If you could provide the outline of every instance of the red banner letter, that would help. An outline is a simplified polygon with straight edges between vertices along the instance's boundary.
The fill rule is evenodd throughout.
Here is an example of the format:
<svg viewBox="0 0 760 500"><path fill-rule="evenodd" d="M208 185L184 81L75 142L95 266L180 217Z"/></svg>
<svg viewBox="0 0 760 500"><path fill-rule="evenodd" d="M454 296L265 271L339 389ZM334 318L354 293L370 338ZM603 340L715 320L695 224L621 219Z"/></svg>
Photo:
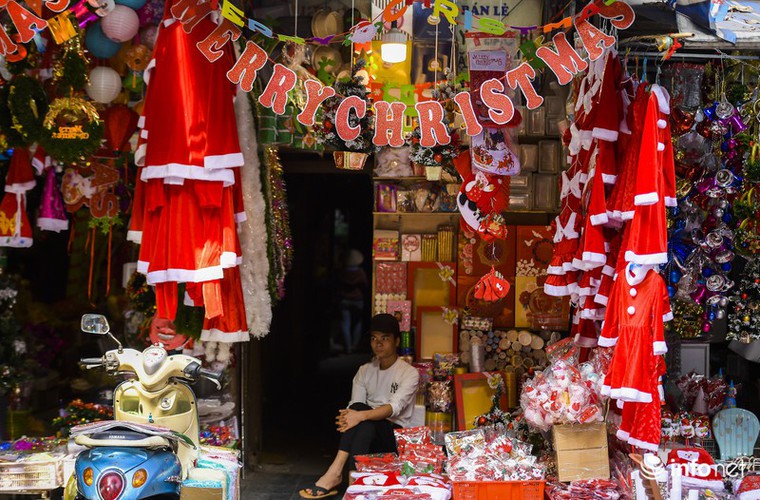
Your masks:
<svg viewBox="0 0 760 500"><path fill-rule="evenodd" d="M614 37L607 35L595 27L585 20L576 21L575 26L584 47L589 55L589 59L594 61L603 55L605 49L613 46L615 42ZM602 47L599 46L601 43Z"/></svg>
<svg viewBox="0 0 760 500"><path fill-rule="evenodd" d="M35 30L41 30L47 27L47 22L26 9L13 0L7 4L7 11L18 33L20 43L28 43L35 36Z"/></svg>
<svg viewBox="0 0 760 500"><path fill-rule="evenodd" d="M493 78L482 83L480 89L480 97L489 109L488 114L490 119L497 125L503 125L509 122L514 116L514 106L510 98L502 92L506 89L503 84L498 80Z"/></svg>
<svg viewBox="0 0 760 500"><path fill-rule="evenodd" d="M247 41L245 49L233 67L227 73L227 77L232 83L237 84L246 92L251 92L257 73L267 62L267 56L266 52L253 42Z"/></svg>
<svg viewBox="0 0 760 500"><path fill-rule="evenodd" d="M222 50L225 44L231 40L234 41L238 39L241 33L240 29L227 19L224 19L208 36L208 37L195 45L211 63L220 58L223 54Z"/></svg>
<svg viewBox="0 0 760 500"><path fill-rule="evenodd" d="M478 121L474 109L470 93L466 91L461 91L453 98L459 107L465 123L466 127L465 133L469 136L479 135L482 131L482 126Z"/></svg>
<svg viewBox="0 0 760 500"><path fill-rule="evenodd" d="M533 109L537 108L543 103L544 99L542 96L538 95L532 83L536 75L535 70L531 67L529 63L525 62L517 67L507 72L506 77L507 83L511 89L515 89L519 87L526 100L526 105L528 109Z"/></svg>
<svg viewBox="0 0 760 500"><path fill-rule="evenodd" d="M345 141L350 141L354 140L359 136L361 129L360 125L354 126L349 125L349 113L352 108L360 120L366 115L366 102L357 96L349 96L341 102L336 112L335 119L335 126L339 137Z"/></svg>
<svg viewBox="0 0 760 500"><path fill-rule="evenodd" d="M335 95L335 90L331 87L326 87L320 82L309 78L304 84L307 96L306 103L302 111L297 115L296 119L305 126L313 126L315 121L315 115L320 105L327 99Z"/></svg>
<svg viewBox="0 0 760 500"><path fill-rule="evenodd" d="M297 78L295 72L288 68L278 63L274 67L273 75L263 92L258 99L262 105L273 110L276 114L280 115L284 113L287 102L287 93L295 87Z"/></svg>
<svg viewBox="0 0 760 500"><path fill-rule="evenodd" d="M621 1L617 1L609 5L605 4L601 6L599 15L605 19L609 19L616 28L620 30L624 30L630 27L633 23L635 19L635 13L631 7L625 2Z"/></svg>
<svg viewBox="0 0 760 500"><path fill-rule="evenodd" d="M385 101L379 101L375 103L375 114L376 118L375 127L375 132L373 138L373 143L378 146L383 146L400 147L405 143L402 132L402 128L406 106L403 102L397 102L389 103Z"/></svg>
<svg viewBox="0 0 760 500"><path fill-rule="evenodd" d="M588 65L572 47L567 40L564 33L559 33L552 38L557 52L545 46L540 47L536 51L536 56L543 60L556 76L560 85L564 85L570 82L574 75L586 69Z"/></svg>
<svg viewBox="0 0 760 500"><path fill-rule="evenodd" d="M421 133L420 143L422 147L433 147L437 145L446 145L451 142L451 138L444 123L444 111L442 105L437 101L418 102L415 106L419 116L419 125Z"/></svg>

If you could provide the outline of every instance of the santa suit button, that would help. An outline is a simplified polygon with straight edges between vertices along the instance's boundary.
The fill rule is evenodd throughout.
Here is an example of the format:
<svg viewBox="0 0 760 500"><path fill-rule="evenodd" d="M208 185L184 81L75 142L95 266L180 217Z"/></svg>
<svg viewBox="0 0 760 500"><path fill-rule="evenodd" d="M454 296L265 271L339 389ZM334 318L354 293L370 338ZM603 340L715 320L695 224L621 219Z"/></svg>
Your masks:
<svg viewBox="0 0 760 500"><path fill-rule="evenodd" d="M635 307L633 306L629 306L627 309L627 311L629 315L633 315L635 312Z"/></svg>
<svg viewBox="0 0 760 500"><path fill-rule="evenodd" d="M633 288L629 290L629 292L632 297L635 297L637 294L637 290Z"/></svg>

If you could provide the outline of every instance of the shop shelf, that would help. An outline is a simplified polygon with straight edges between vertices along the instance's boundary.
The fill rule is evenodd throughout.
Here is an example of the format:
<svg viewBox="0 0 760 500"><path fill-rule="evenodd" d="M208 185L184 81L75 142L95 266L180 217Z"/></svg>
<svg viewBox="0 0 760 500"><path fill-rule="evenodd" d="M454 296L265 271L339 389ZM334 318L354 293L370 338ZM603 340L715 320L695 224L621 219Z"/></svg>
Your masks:
<svg viewBox="0 0 760 500"><path fill-rule="evenodd" d="M453 482L453 498L457 500L542 500L544 496L545 481L494 481L492 482Z"/></svg>

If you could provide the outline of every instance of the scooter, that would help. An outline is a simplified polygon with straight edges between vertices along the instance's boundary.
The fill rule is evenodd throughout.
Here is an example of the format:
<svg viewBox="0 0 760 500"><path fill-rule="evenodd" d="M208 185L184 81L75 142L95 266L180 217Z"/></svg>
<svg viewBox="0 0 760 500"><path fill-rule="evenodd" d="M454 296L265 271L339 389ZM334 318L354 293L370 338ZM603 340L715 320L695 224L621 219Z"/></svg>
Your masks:
<svg viewBox="0 0 760 500"><path fill-rule="evenodd" d="M114 392L114 420L74 427L71 434L76 444L88 448L77 456L74 473L66 487L64 495L65 500L110 500L179 499L181 484L194 464L199 452L199 422L196 399L188 384L207 377L221 387L219 374L205 370L198 359L183 355L169 355L160 344L151 346L142 351L126 348L112 335L106 318L102 315L84 314L81 323L82 331L91 334L108 336L117 343L118 348L105 353L102 358L88 358L80 360L80 366L89 369L102 367L109 373L116 375L127 374L132 377L118 385Z"/></svg>

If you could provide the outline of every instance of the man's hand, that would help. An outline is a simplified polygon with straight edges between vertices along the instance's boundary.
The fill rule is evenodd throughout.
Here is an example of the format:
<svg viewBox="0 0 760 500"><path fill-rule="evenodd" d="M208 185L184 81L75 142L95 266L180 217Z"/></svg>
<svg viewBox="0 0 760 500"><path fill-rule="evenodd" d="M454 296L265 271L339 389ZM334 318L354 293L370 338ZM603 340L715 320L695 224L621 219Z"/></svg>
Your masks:
<svg viewBox="0 0 760 500"><path fill-rule="evenodd" d="M365 412L348 409L341 410L336 418L337 430L342 433L354 427L363 421Z"/></svg>

